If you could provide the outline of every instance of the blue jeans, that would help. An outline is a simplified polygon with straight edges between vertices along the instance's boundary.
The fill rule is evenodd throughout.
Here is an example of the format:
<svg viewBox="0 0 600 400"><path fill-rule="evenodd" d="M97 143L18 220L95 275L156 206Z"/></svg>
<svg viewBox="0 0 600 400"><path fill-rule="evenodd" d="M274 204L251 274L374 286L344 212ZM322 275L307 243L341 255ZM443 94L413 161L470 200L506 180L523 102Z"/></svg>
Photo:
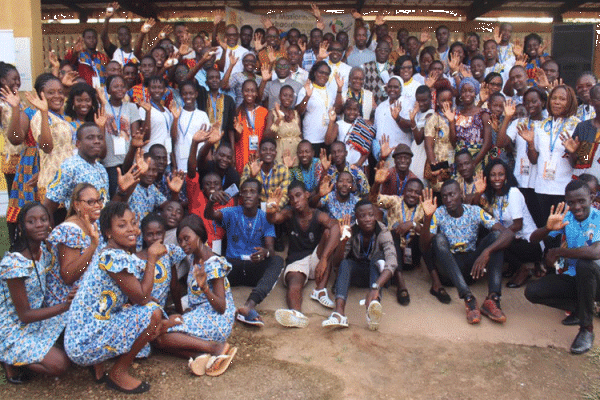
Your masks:
<svg viewBox="0 0 600 400"><path fill-rule="evenodd" d="M372 260L364 259L360 260L348 259L344 259L340 264L335 286L336 299L340 299L347 300L349 288L351 284L357 287L369 287L376 282L380 275L379 268L376 263L380 260L374 257Z"/></svg>

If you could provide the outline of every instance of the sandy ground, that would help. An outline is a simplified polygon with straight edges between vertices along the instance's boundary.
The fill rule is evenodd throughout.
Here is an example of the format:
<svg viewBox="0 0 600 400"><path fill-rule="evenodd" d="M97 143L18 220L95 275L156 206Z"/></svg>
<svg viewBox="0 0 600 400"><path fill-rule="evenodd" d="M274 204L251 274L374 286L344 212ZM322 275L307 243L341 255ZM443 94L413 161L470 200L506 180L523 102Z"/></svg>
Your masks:
<svg viewBox="0 0 600 400"><path fill-rule="evenodd" d="M484 318L479 327L466 324L463 302L459 301L454 288L447 289L454 300L448 305L443 305L428 293L429 282L423 270L406 273L412 303L406 308L395 302L395 288L384 290L384 315L380 330L374 333L367 330L363 308L358 303L367 290L351 289L347 310L350 329L326 332L319 324L330 312L308 297L313 285L306 287L304 310L310 317L309 327L302 330L281 328L274 319L273 310L284 306L284 288L279 284L259 308L267 324L262 330L236 325L230 341L240 349L230 369L221 378L191 377L185 361L159 354L135 364L133 374L152 383L151 392L134 398L153 399L496 399L600 399L600 351L595 349L587 355L571 356L567 350L577 332L577 327L565 327L559 324L565 313L528 303L523 296L523 289L504 289L502 304L508 318L507 324L499 325ZM5 384L0 387L0 399L30 398L35 399L60 398L81 399L131 398L93 384L86 370L75 368L61 379L34 378L29 384L18 387ZM235 288L234 293L236 304L242 304L250 288ZM486 283L477 283L473 289L478 299L483 300L487 292Z"/></svg>

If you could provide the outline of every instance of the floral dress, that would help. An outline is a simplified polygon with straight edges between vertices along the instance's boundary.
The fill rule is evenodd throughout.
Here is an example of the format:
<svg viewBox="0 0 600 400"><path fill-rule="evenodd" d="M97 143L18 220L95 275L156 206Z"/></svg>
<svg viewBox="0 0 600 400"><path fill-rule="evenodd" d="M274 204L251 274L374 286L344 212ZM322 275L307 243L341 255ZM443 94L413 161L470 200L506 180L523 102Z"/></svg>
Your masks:
<svg viewBox="0 0 600 400"><path fill-rule="evenodd" d="M52 348L64 329L66 320L64 313L48 319L25 324L20 321L8 289L7 279L24 278L28 301L32 309L38 309L43 307L44 295L46 288L45 274L52 264L52 255L44 243L41 247L42 252L40 260L35 262L24 257L20 252L6 253L0 264L0 288L3 298L0 305L0 361L16 366L27 365L41 362Z"/></svg>
<svg viewBox="0 0 600 400"><path fill-rule="evenodd" d="M79 249L82 255L91 244L91 238L76 224L72 222L64 222L53 229L47 240L52 247L52 251L55 256L52 264L46 276L46 282L47 290L45 296L45 301L48 307L65 302L72 287L66 284L60 274L60 266L58 254L58 245L60 244L73 249ZM95 265L97 262L97 255L98 251L96 251L91 260L86 271L88 270L90 265ZM72 285L79 286L83 278L83 274L78 281Z"/></svg>
<svg viewBox="0 0 600 400"><path fill-rule="evenodd" d="M154 284L151 296L158 301L161 306L165 308L166 301L168 296L172 274L172 266L177 266L186 256L182 249L178 245L166 244L167 253L159 259L155 266L155 275Z"/></svg>
<svg viewBox="0 0 600 400"><path fill-rule="evenodd" d="M472 116L463 115L460 111L456 114L456 135L457 141L456 148L456 152L466 148L474 159L480 151L482 147L484 130L482 118L482 113L488 113L487 109L481 109L479 112ZM476 171L478 171L484 167L487 162L489 154L484 158L483 162L476 166Z"/></svg>
<svg viewBox="0 0 600 400"><path fill-rule="evenodd" d="M225 278L226 306L225 312L221 314L216 311L209 302L206 296L197 285L193 272L194 265L188 275L188 300L191 311L186 312L183 316L183 324L172 327L168 332L180 332L185 333L203 340L221 342L225 342L231 333L233 327L235 315L235 307L232 294L229 283L226 277L231 270L232 266L224 257L213 256L204 263L204 267L207 275L207 281L211 290L213 290L213 280L219 278Z"/></svg>
<svg viewBox="0 0 600 400"><path fill-rule="evenodd" d="M130 304L129 300L115 281L110 277L109 272L114 273L125 271L132 274L138 281L142 279L146 262L124 250L107 248L100 253L98 263L90 266L83 278L77 293L72 303L65 333L65 350L69 358L76 364L86 366L93 365L129 352L134 342L150 324L153 312L161 307L153 301L145 305ZM150 352L147 345L137 356Z"/></svg>

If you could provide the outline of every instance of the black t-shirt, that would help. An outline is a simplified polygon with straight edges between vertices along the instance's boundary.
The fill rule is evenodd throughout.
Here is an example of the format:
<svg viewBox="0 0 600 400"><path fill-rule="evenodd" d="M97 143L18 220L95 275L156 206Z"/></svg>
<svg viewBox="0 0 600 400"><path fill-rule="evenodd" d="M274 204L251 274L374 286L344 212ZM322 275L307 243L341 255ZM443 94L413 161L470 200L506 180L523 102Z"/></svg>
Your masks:
<svg viewBox="0 0 600 400"><path fill-rule="evenodd" d="M318 216L322 212L318 210L314 210L313 216L306 231L302 229L295 214L284 224L289 236L289 243L288 256L286 262L288 266L291 263L302 259L310 255L318 245L321 239L323 231L318 220Z"/></svg>

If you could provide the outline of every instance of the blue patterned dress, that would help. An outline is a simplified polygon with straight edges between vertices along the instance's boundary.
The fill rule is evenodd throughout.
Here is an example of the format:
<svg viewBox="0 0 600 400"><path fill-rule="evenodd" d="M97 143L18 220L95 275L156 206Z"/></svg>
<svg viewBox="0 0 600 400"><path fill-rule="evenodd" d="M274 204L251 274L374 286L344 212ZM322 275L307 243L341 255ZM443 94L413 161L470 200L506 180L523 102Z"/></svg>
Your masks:
<svg viewBox="0 0 600 400"><path fill-rule="evenodd" d="M157 300L162 307L165 307L166 302L170 288L170 284L172 277L172 266L177 266L186 256L182 249L178 245L166 244L167 252L168 253L161 257L155 266L155 275L154 284L151 296Z"/></svg>
<svg viewBox="0 0 600 400"><path fill-rule="evenodd" d="M72 287L66 284L62 278L60 272L60 266L58 254L58 245L60 244L73 249L79 249L81 255L91 244L91 238L85 234L81 228L76 224L72 222L64 222L53 229L47 240L51 247L52 251L55 256L51 267L46 276L46 282L47 290L45 296L45 303L50 306L65 302ZM97 264L97 255L98 251L96 251L92 258L86 271L93 265ZM83 275L73 284L79 286L83 278Z"/></svg>
<svg viewBox="0 0 600 400"><path fill-rule="evenodd" d="M193 272L194 265L188 275L188 299L191 310L183 315L183 324L172 327L168 332L180 332L185 333L203 340L221 342L225 342L231 333L233 327L235 314L235 307L232 294L229 283L226 277L231 270L232 266L224 257L213 256L203 263L207 276L207 282L212 292L213 288L213 280L219 278L225 278L224 282L226 297L226 311L222 314L218 313L209 302L206 296L197 285Z"/></svg>
<svg viewBox="0 0 600 400"><path fill-rule="evenodd" d="M43 243L41 247L42 252L40 260L34 263L18 252L6 254L0 263L0 289L3 297L0 303L0 361L16 366L27 365L41 362L53 346L64 329L66 321L64 313L48 319L25 324L20 321L8 289L7 279L24 278L27 295L31 309L38 309L43 307L44 293L46 289L45 274L52 264L52 254Z"/></svg>
<svg viewBox="0 0 600 400"><path fill-rule="evenodd" d="M149 325L154 309L160 309L159 305L153 302L143 305L132 305L117 283L110 277L109 272L114 273L126 271L135 276L138 280L142 279L146 262L124 250L107 248L100 253L98 263L90 266L83 278L80 286L71 306L65 336L65 350L70 359L76 364L86 366L93 365L129 352L134 342ZM143 351L137 356L142 356Z"/></svg>

